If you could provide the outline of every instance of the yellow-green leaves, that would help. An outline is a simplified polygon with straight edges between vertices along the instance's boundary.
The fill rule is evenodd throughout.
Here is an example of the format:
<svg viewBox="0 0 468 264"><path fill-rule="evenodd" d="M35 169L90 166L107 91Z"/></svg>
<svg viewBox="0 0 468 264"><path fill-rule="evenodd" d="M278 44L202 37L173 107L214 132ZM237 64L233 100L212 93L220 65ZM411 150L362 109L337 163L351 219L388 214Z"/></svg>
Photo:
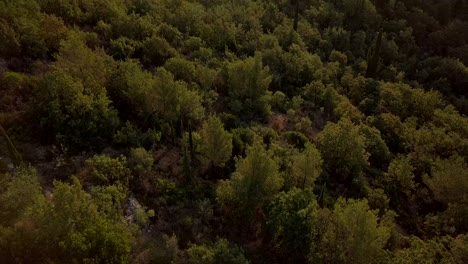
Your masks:
<svg viewBox="0 0 468 264"><path fill-rule="evenodd" d="M318 136L318 146L323 158L325 171L337 177L344 179L361 172L368 163L369 155L366 150L365 137L359 132L359 126L354 125L349 119L343 119L336 123L328 123L323 130Z"/></svg>
<svg viewBox="0 0 468 264"><path fill-rule="evenodd" d="M269 72L269 68L263 66L261 55L257 53L255 57L251 57L245 60L231 63L227 66L229 94L232 99L231 106L232 110L237 113L242 112L250 114L254 113L267 114L269 113L269 106L265 98L267 91L272 80L272 77Z"/></svg>
<svg viewBox="0 0 468 264"><path fill-rule="evenodd" d="M130 174L130 170L125 166L127 165L126 158L122 156L118 158L113 158L109 156L105 155L97 155L87 160L86 163L87 172L90 178L90 182L101 185L120 184L127 185L129 180Z"/></svg>
<svg viewBox="0 0 468 264"><path fill-rule="evenodd" d="M266 201L270 200L282 187L283 181L279 174L279 169L277 164L268 151L260 143L256 143L247 150L246 157L237 161L236 166L236 171L232 174L231 179L221 181L216 191L218 200L223 206L240 213L246 215L250 220L254 212L264 206Z"/></svg>
<svg viewBox="0 0 468 264"><path fill-rule="evenodd" d="M381 263L380 259L385 253L384 248L390 236L390 228L378 218L377 214L369 208L366 200L359 201L351 199L347 200L340 198L336 203L332 212L327 209L321 210L315 219L315 232L319 238L312 245L310 260L322 263Z"/></svg>
<svg viewBox="0 0 468 264"><path fill-rule="evenodd" d="M272 237L274 251L278 254L279 262L288 260L292 263L301 263L305 262L310 250L314 235L312 232L314 227L313 219L319 209L318 205L313 194L310 189L305 191L295 188L293 188L286 193L282 192L275 196L269 207L268 217L266 221L266 227Z"/></svg>
<svg viewBox="0 0 468 264"><path fill-rule="evenodd" d="M34 107L35 111L33 114L39 118L41 126L48 138L55 136L57 141L68 146L74 147L102 143L102 138L108 138L118 123L117 114L115 110L110 106L110 102L105 93L97 92L99 93L90 92L89 87L85 87L81 81L73 78L70 74L62 70L57 70L47 74L42 80L36 93Z"/></svg>
<svg viewBox="0 0 468 264"><path fill-rule="evenodd" d="M200 149L202 161L206 164L210 164L216 166L224 166L224 163L230 159L232 152L232 136L229 132L224 130L223 124L219 118L214 116L210 116L203 124L200 132L201 140Z"/></svg>
<svg viewBox="0 0 468 264"><path fill-rule="evenodd" d="M294 157L292 170L293 178L295 186L303 189L307 187L313 188L315 180L318 178L322 170L322 165L323 161L321 157L320 153L315 146L311 144L307 144L305 149Z"/></svg>
<svg viewBox="0 0 468 264"><path fill-rule="evenodd" d="M179 120L182 118L187 118L190 120L198 120L204 115L204 109L201 104L202 100L198 92L188 89L187 83L180 81L174 81L174 78L172 74L163 68L159 68L155 78L154 89L148 96L146 103L166 121L169 122L174 122Z"/></svg>
<svg viewBox="0 0 468 264"><path fill-rule="evenodd" d="M245 258L243 250L236 245L230 243L225 239L220 239L215 243L211 244L197 245L191 245L187 251L188 253L188 264L216 264L220 263L231 264L247 264L250 262Z"/></svg>
<svg viewBox="0 0 468 264"><path fill-rule="evenodd" d="M411 192L416 186L412 179L416 176L413 173L414 169L410 162L409 157L399 156L391 162L388 168L388 172L385 175L386 187L389 192L393 194L401 192L409 196Z"/></svg>
<svg viewBox="0 0 468 264"><path fill-rule="evenodd" d="M468 168L467 164L462 157L454 156L448 159L440 159L436 160L430 177L427 177L425 181L433 192L436 199L447 204L448 203L468 203Z"/></svg>

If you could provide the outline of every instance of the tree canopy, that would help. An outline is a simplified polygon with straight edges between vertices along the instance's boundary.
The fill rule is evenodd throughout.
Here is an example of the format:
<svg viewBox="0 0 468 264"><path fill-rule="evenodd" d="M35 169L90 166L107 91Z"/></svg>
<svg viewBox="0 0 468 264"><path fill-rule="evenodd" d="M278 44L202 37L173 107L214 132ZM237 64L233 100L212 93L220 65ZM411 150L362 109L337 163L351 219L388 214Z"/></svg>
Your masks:
<svg viewBox="0 0 468 264"><path fill-rule="evenodd" d="M0 0L0 263L244 263L468 263L468 66L468 4L466 0L237 0Z"/></svg>

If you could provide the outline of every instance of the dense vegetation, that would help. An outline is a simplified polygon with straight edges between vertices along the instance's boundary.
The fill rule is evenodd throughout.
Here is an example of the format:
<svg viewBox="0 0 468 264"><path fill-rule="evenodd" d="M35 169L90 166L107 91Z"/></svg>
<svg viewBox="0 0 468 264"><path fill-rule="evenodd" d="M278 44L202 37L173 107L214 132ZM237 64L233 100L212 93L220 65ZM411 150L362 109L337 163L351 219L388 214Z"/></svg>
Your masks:
<svg viewBox="0 0 468 264"><path fill-rule="evenodd" d="M147 0L0 0L0 263L403 263L468 263L468 34L468 1L462 0Z"/></svg>

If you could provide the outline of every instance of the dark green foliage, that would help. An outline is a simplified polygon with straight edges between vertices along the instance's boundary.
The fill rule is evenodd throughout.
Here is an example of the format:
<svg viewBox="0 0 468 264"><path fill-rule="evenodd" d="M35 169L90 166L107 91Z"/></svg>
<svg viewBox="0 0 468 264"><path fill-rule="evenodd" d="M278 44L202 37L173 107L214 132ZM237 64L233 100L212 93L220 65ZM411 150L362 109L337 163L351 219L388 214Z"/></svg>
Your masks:
<svg viewBox="0 0 468 264"><path fill-rule="evenodd" d="M236 165L236 171L232 174L231 179L221 181L218 186L216 192L217 198L222 207L241 216L244 216L246 220L251 221L253 220L257 211L262 210L262 207L282 188L283 180L279 174L277 163L272 158L270 153L264 149L263 144L257 142L246 150L246 158L237 160Z"/></svg>
<svg viewBox="0 0 468 264"><path fill-rule="evenodd" d="M249 58L244 61L240 61L234 62L228 65L228 77L229 95L232 100L230 104L232 112L239 114L241 113L245 115L259 114L261 116L268 116L270 111L270 107L267 100L267 92L271 79L268 67L263 67L261 55L257 53L254 58Z"/></svg>
<svg viewBox="0 0 468 264"><path fill-rule="evenodd" d="M467 173L468 149L468 66L468 5L465 0L278 0L272 1L236 0L0 0L0 263L374 263L468 263L467 235L468 229Z"/></svg>
<svg viewBox="0 0 468 264"><path fill-rule="evenodd" d="M245 155L245 152L249 145L252 145L254 142L255 133L251 129L239 128L238 128L233 130L233 154L234 156L238 155L243 156Z"/></svg>
<svg viewBox="0 0 468 264"><path fill-rule="evenodd" d="M3 41L0 47L0 54L2 57L6 57L6 58L15 56L19 54L20 50L20 44L15 33L14 29L5 22L4 21L0 21L0 36Z"/></svg>
<svg viewBox="0 0 468 264"><path fill-rule="evenodd" d="M132 58L135 53L135 52L139 45L139 43L131 39L125 37L121 37L115 40L111 40L110 45L111 51L112 49L112 54L114 58L122 60Z"/></svg>
<svg viewBox="0 0 468 264"><path fill-rule="evenodd" d="M304 262L309 253L313 238L313 216L319 208L310 189L304 191L294 188L286 193L283 192L277 195L270 205L267 222L267 227L272 237L272 244L275 253L280 260L292 263Z"/></svg>
<svg viewBox="0 0 468 264"><path fill-rule="evenodd" d="M108 84L108 94L114 105L122 118L133 118L137 117L144 118L153 110L146 103L147 98L144 98L152 91L152 87L154 84L154 77L148 72L143 70L140 64L137 61L129 60L127 61L118 63L116 69L111 73ZM131 124L127 122L127 126L128 128Z"/></svg>
<svg viewBox="0 0 468 264"><path fill-rule="evenodd" d="M324 168L326 172L335 177L345 180L350 177L359 175L368 164L369 154L366 149L366 140L359 130L359 127L355 125L348 119L343 119L336 123L329 123L320 134L318 137L318 146L324 161Z"/></svg>
<svg viewBox="0 0 468 264"><path fill-rule="evenodd" d="M177 50L173 48L169 42L165 39L155 35L152 37L145 40L142 45L142 53L143 55L142 60L145 65L152 66L161 66L170 58L177 56Z"/></svg>
<svg viewBox="0 0 468 264"><path fill-rule="evenodd" d="M118 123L117 112L110 106L110 102L105 94L97 94L87 91L81 82L74 80L71 76L64 72L60 71L55 71L46 75L39 85L35 100L35 110L34 114L38 116L42 129L43 127L45 137L49 140L56 140L61 143L74 147L93 146L88 143L99 144L111 136ZM100 145L93 145L96 147Z"/></svg>
<svg viewBox="0 0 468 264"><path fill-rule="evenodd" d="M382 138L379 130L373 127L370 127L366 125L361 125L360 130L365 138L366 144L366 151L370 154L369 161L373 166L378 167L380 166L383 167L387 164L390 158L390 152L385 142Z"/></svg>
<svg viewBox="0 0 468 264"><path fill-rule="evenodd" d="M210 116L202 126L200 133L201 139L200 145L201 158L203 163L208 164L212 166L224 166L225 162L229 160L231 156L232 152L232 136L229 132L225 131L221 122L220 119L214 116Z"/></svg>
<svg viewBox="0 0 468 264"><path fill-rule="evenodd" d="M154 163L154 159L151 152L146 151L144 148L134 148L136 149L131 149L130 155L128 163L133 172L137 175L146 175L150 173L152 169L152 167Z"/></svg>
<svg viewBox="0 0 468 264"><path fill-rule="evenodd" d="M293 161L292 172L294 185L299 188L305 189L306 188L313 188L315 180L320 176L322 169L322 164L323 162L320 153L315 146L311 144L307 144L302 152L294 157Z"/></svg>
<svg viewBox="0 0 468 264"><path fill-rule="evenodd" d="M347 200L340 198L336 203L332 212L327 209L322 210L317 213L313 233L317 235L316 240L312 243L310 257L310 261L318 261L324 263L380 263L386 254L384 248L390 236L390 229L384 219L379 219L376 213L369 208L367 201Z"/></svg>
<svg viewBox="0 0 468 264"><path fill-rule="evenodd" d="M436 200L448 206L447 211L440 217L445 218L449 215L456 218L450 224L446 223L447 226L454 226L459 231L466 232L468 221L468 212L466 208L468 201L466 195L468 188L468 184L466 180L468 173L467 165L463 158L455 156L445 160L436 160L432 170L431 176L426 177L425 183L427 184L433 193Z"/></svg>
<svg viewBox="0 0 468 264"><path fill-rule="evenodd" d="M89 179L90 182L97 185L109 185L118 183L120 184L127 185L129 180L130 171L127 167L126 157L112 158L106 155L98 155L100 156L95 156L90 159L86 160L86 168Z"/></svg>
<svg viewBox="0 0 468 264"><path fill-rule="evenodd" d="M248 264L249 262L245 257L242 249L235 245L230 244L226 239L220 239L213 244L203 245L192 245L187 249L188 257L188 263L193 264L200 264L204 263L211 264L221 263L230 264Z"/></svg>
<svg viewBox="0 0 468 264"><path fill-rule="evenodd" d="M130 234L126 226L121 219L113 221L95 205L90 195L84 191L75 177L72 185L56 182L52 201L46 202L44 197L40 191L40 186L31 182L27 187L36 189L34 196L30 196L30 202L24 204L28 210L17 221L18 225L11 227L1 227L0 238L2 250L1 259L7 262L18 261L61 262L65 261L80 262L91 262L126 263L130 250ZM15 183L13 181L6 195L21 195L12 198L19 199L22 194L15 192Z"/></svg>
<svg viewBox="0 0 468 264"><path fill-rule="evenodd" d="M32 205L42 196L41 187L38 181L37 172L33 167L19 167L15 175L5 174L7 175L1 175L0 182L1 180L0 198L1 226L5 226L13 224L21 218L27 211L31 205Z"/></svg>
<svg viewBox="0 0 468 264"><path fill-rule="evenodd" d="M365 76L368 78L375 78L378 71L380 59L380 51L382 43L383 33L382 29L378 35L375 45L372 50L369 50L368 54L367 65L368 63L366 74Z"/></svg>
<svg viewBox="0 0 468 264"><path fill-rule="evenodd" d="M153 147L160 141L161 137L161 133L156 131L152 129L148 129L145 133L127 121L127 123L119 130L114 134L113 138L115 143L120 144L127 146L140 147Z"/></svg>
<svg viewBox="0 0 468 264"><path fill-rule="evenodd" d="M305 135L300 132L293 131L289 131L284 134L284 135L288 143L295 146L295 147L300 149L304 149L309 140Z"/></svg>

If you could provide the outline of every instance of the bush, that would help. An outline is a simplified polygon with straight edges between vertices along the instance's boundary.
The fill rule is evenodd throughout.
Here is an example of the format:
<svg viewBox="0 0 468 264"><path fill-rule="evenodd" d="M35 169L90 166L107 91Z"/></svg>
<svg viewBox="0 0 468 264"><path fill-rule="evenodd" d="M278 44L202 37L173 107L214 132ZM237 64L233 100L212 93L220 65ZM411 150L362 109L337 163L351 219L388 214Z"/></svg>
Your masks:
<svg viewBox="0 0 468 264"><path fill-rule="evenodd" d="M113 158L109 156L105 155L97 155L85 161L87 173L89 177L89 181L94 184L101 185L110 185L115 183L119 183L127 185L129 180L130 175L130 171L127 167L127 162L126 158L122 156L117 158Z"/></svg>

